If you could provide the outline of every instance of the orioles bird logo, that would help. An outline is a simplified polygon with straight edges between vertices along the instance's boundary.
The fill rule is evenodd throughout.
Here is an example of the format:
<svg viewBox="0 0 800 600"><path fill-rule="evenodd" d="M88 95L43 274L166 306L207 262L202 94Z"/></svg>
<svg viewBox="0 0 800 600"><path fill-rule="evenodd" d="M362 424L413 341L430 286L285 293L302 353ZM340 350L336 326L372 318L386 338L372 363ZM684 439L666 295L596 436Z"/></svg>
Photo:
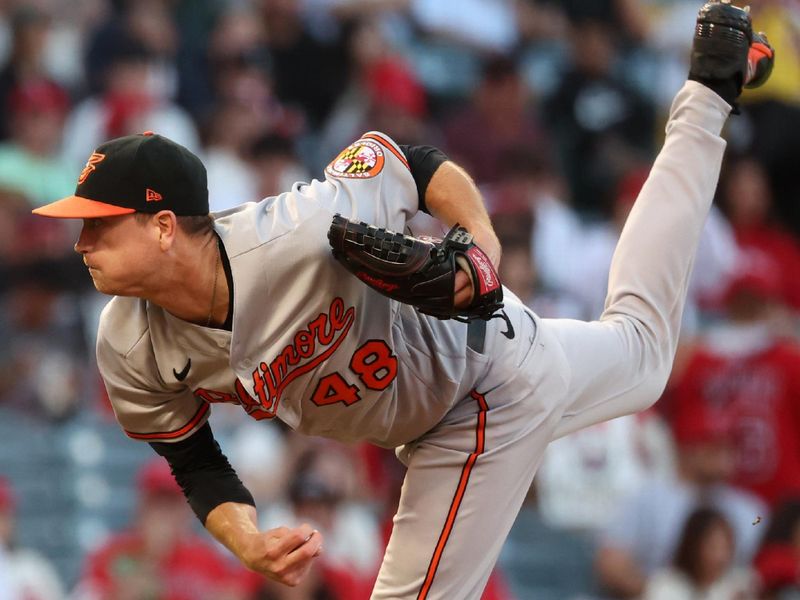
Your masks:
<svg viewBox="0 0 800 600"><path fill-rule="evenodd" d="M90 174L96 170L96 165L105 159L106 155L100 153L94 152L89 158L78 179L78 184L83 184Z"/></svg>

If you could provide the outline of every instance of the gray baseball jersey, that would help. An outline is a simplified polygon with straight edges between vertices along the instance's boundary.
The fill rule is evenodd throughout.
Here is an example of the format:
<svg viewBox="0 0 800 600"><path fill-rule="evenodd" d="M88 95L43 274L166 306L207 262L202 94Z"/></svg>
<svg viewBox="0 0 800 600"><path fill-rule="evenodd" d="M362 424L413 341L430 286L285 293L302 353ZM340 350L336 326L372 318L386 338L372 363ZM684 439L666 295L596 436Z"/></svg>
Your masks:
<svg viewBox="0 0 800 600"><path fill-rule="evenodd" d="M416 438L436 424L457 399L468 393L478 373L468 367L465 325L424 316L369 289L339 266L332 257L326 236L334 212L400 230L417 209L418 192L404 156L392 141L379 133L368 133L341 153L326 169L326 180L296 185L287 193L216 215L215 225L230 262L234 290L233 325L231 333L186 323L142 299L115 297L102 314L98 345L98 360L117 418L131 438L174 442L190 435L206 421L211 403L237 402L255 419L279 418L297 431L346 441L365 440L391 448Z"/></svg>
<svg viewBox="0 0 800 600"><path fill-rule="evenodd" d="M404 157L393 141L378 133L365 134L327 167L325 180L296 185L287 193L216 215L216 228L230 260L234 293L232 333L189 324L140 299L113 298L101 318L97 359L119 421L131 438L167 441L184 439L204 423L213 402L237 403L254 419L280 418L297 431L349 441L362 440L395 447L408 469L393 530L373 598L478 598L550 440L577 429L647 407L659 397L671 369L694 251L715 189L725 144L719 134L730 107L708 88L688 81L673 102L664 146L624 228L612 263L606 309L598 322L540 319L507 291L503 317L487 322L482 352L470 348L466 324L430 318L373 292L345 271L330 255L326 234L334 212L400 231L417 210L417 191Z"/></svg>

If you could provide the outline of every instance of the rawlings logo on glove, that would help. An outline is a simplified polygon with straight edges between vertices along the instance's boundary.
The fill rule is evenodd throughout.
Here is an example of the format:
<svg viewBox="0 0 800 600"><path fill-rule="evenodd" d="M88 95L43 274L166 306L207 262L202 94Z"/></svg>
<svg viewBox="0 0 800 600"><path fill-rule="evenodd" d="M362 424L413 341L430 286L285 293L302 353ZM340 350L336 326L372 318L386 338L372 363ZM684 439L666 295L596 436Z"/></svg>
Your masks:
<svg viewBox="0 0 800 600"><path fill-rule="evenodd" d="M368 286L393 299L414 306L421 312L442 319L454 318L458 320L489 319L493 313L502 308L503 293L499 278L489 258L473 241L470 233L456 224L442 240L415 238L360 222L348 220L337 214L333 219L328 235L334 257L346 268ZM461 308L454 306L455 275L460 267L470 276L473 287L473 295L468 305Z"/></svg>

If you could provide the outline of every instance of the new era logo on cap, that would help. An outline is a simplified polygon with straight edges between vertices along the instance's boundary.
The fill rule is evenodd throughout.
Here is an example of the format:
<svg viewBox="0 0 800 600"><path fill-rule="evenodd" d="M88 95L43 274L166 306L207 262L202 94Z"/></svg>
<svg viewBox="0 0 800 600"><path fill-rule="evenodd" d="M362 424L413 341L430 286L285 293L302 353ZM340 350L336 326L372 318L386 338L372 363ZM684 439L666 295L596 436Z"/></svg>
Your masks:
<svg viewBox="0 0 800 600"><path fill-rule="evenodd" d="M63 218L95 218L129 214L136 212L155 213L161 210L170 210L179 216L201 216L209 213L206 170L199 158L184 147L160 135L146 132L114 139L99 146L91 155L79 177L75 194L34 210L39 215Z"/></svg>

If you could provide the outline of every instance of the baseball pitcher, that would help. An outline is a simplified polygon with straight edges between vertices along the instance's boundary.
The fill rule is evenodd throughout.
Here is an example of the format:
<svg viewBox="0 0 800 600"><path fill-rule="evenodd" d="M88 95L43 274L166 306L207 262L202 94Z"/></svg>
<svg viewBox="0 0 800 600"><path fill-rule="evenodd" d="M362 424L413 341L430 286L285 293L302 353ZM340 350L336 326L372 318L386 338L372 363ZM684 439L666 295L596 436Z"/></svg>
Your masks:
<svg viewBox="0 0 800 600"><path fill-rule="evenodd" d="M43 216L84 219L77 245L97 289L114 297L102 313L97 344L98 363L118 421L129 437L146 441L168 461L193 510L208 530L248 567L285 584L296 585L322 550L322 535L307 525L259 531L254 503L217 444L207 420L213 403L233 403L257 420L280 419L296 431L349 442L363 440L394 449L408 468L394 527L373 594L374 599L478 599L549 442L574 430L648 407L658 399L671 368L695 247L714 192L725 144L719 134L743 87L759 85L768 76L773 54L763 37L752 33L749 13L723 1L705 4L699 13L688 81L675 97L666 127L666 140L624 229L612 262L605 310L597 322L540 319L498 282L495 269L502 253L479 194L469 176L433 147L401 146L379 132L367 132L330 162L323 180L297 184L281 195L209 216L205 169L197 157L169 140L149 132L111 140L97 148L80 174L75 194L34 211ZM422 209L453 228L442 241L402 236L406 222Z"/></svg>

